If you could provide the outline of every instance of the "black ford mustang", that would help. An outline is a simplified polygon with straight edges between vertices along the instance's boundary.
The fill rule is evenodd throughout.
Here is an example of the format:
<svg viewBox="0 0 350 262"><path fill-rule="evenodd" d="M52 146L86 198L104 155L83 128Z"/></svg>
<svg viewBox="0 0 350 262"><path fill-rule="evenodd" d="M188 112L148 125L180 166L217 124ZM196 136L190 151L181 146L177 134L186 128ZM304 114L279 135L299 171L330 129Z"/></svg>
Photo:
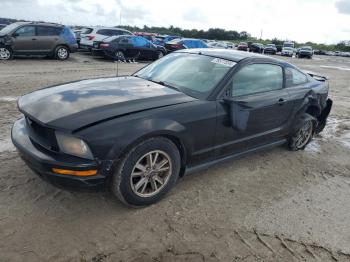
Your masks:
<svg viewBox="0 0 350 262"><path fill-rule="evenodd" d="M19 99L18 106L24 117L15 122L12 131L12 139L20 154L30 167L42 177L57 184L88 187L108 185L119 199L128 204L138 206L151 204L162 198L175 184L179 176L217 162L269 147L286 143L291 150L304 149L314 135L324 128L332 103L328 97L328 83L324 77L305 74L291 64L262 55L221 49L188 49L175 52L145 67L131 76L84 80L47 88L25 95Z"/></svg>

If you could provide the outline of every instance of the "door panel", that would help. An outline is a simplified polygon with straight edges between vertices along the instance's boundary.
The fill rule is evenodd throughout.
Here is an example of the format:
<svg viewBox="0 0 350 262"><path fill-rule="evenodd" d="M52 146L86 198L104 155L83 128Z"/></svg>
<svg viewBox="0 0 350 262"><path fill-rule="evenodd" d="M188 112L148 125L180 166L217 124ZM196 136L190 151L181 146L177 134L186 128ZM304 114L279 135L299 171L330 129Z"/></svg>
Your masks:
<svg viewBox="0 0 350 262"><path fill-rule="evenodd" d="M252 64L245 67L234 76L228 87L230 99L230 101L217 101L218 115L216 140L217 148L217 155L222 156L234 153L238 153L246 150L276 141L286 135L288 121L293 109L293 103L290 99L289 93L283 88L283 73L282 68L276 65L262 64ZM237 96L232 95L237 94Z"/></svg>
<svg viewBox="0 0 350 262"><path fill-rule="evenodd" d="M20 28L14 33L13 40L13 45L12 47L15 53L35 53L36 51L36 44L35 27L33 26L24 26Z"/></svg>

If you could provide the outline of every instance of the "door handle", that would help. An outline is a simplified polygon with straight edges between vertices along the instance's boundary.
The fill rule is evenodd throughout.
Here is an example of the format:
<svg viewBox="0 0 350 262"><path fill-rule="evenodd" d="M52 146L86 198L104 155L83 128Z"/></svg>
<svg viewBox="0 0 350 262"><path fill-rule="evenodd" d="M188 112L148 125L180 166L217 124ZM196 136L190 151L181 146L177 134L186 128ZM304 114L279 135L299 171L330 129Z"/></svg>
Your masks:
<svg viewBox="0 0 350 262"><path fill-rule="evenodd" d="M32 38L32 40L38 40L36 38Z"/></svg>
<svg viewBox="0 0 350 262"><path fill-rule="evenodd" d="M281 98L278 100L278 104L281 105L282 105L287 102L287 100L283 98Z"/></svg>

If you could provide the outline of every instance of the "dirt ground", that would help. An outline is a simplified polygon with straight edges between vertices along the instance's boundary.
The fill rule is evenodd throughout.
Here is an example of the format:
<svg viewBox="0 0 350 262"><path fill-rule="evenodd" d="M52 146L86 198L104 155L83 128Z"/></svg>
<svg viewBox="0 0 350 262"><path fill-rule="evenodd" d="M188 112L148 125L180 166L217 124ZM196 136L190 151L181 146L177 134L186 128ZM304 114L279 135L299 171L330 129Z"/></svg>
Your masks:
<svg viewBox="0 0 350 262"><path fill-rule="evenodd" d="M156 205L140 209L133 209L123 206L108 192L72 192L56 188L38 178L19 158L10 140L10 129L12 124L20 115L15 105L18 96L42 87L74 80L102 76L112 76L116 74L116 63L94 59L85 54L74 54L69 61L61 62L41 58L19 59L0 63L0 261L199 261L350 261L350 59L335 57L316 56L313 60L288 59L303 69L321 73L330 76L330 96L335 101L327 127L304 151L291 152L281 147L215 166L179 180L178 184L167 197ZM132 73L145 64L120 64L119 74Z"/></svg>

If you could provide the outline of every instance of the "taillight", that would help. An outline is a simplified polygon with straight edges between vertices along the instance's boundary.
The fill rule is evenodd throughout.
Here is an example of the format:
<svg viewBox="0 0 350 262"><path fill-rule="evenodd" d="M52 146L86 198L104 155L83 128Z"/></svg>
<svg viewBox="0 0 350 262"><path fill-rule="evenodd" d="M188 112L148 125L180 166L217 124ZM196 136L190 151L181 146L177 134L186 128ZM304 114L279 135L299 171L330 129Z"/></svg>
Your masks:
<svg viewBox="0 0 350 262"><path fill-rule="evenodd" d="M90 35L86 37L89 39L87 40L92 40L96 37L94 36L92 36Z"/></svg>
<svg viewBox="0 0 350 262"><path fill-rule="evenodd" d="M100 48L105 48L109 47L109 44L107 43L101 43L100 46Z"/></svg>

